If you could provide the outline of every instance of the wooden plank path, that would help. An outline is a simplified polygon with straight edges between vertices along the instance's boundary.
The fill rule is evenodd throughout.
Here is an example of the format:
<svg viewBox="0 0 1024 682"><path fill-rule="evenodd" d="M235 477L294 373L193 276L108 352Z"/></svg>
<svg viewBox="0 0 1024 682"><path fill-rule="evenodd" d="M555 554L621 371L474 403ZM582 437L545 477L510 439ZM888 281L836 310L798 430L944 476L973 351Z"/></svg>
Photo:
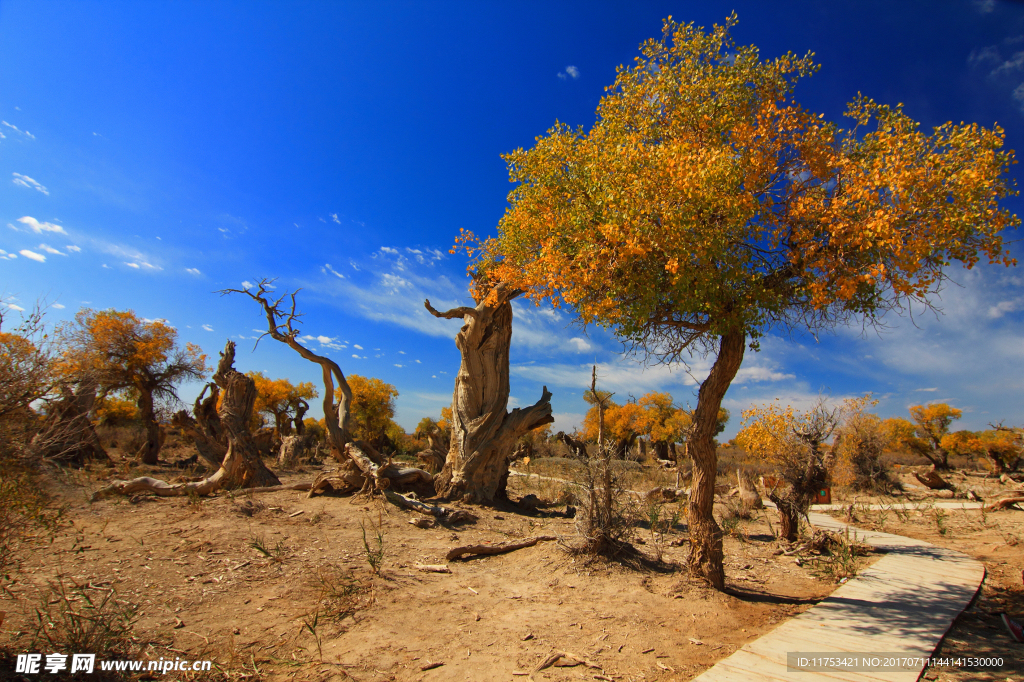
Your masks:
<svg viewBox="0 0 1024 682"><path fill-rule="evenodd" d="M787 653L794 652L825 654L886 654L912 658L927 658L933 653L958 615L968 606L978 592L985 575L984 565L959 552L938 547L925 542L891 534L850 528L851 535L887 553L880 560L840 587L828 598L762 637L746 645L696 678L693 682L834 682L840 680L854 682L880 681L911 682L919 679L924 666L916 666L908 670L833 670L823 671L792 670L787 667ZM848 525L828 516L812 512L808 517L814 526L844 533Z"/></svg>

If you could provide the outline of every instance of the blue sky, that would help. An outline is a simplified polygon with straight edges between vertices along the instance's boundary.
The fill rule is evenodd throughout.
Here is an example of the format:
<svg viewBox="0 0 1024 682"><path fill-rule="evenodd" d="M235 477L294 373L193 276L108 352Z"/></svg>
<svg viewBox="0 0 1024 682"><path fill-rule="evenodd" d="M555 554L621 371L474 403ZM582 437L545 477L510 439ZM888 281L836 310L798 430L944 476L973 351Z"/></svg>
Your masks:
<svg viewBox="0 0 1024 682"><path fill-rule="evenodd" d="M642 40L658 36L665 15L707 26L738 10L737 42L757 44L764 57L813 51L823 68L797 88L800 102L836 122L857 92L905 109L927 129L950 120L1004 126L1009 148L1024 149L1024 5L1007 2L562 2L60 2L4 0L0 7L0 291L11 308L29 308L38 298L51 302L50 321L68 319L81 307L131 309L144 318L163 318L214 357L228 336L240 342L238 368L319 383L317 368L270 340L249 352L262 319L251 300L212 293L269 276L298 295L311 347L331 354L346 372L379 377L399 388L398 421L408 429L449 402L460 358L452 340L460 324L431 318L421 306L427 296L437 308L466 303L465 260L447 253L460 228L492 234L512 189L500 154L529 145L557 120L587 127L617 65L631 63ZM725 401L735 416L725 435L735 434L742 408L777 397L803 407L824 391L837 398L874 392L882 416L905 415L909 405L942 400L964 410L962 428L983 428L990 420L1024 423L1024 271L981 267L952 273L956 282L937 299L944 312L889 317L885 333L844 328L826 337L770 337L747 359ZM512 405L532 404L544 383L552 390L558 428L572 428L586 410L581 395L595 362L604 386L624 399L654 390L669 391L681 405L695 402L694 380L705 376L710 363L695 357L689 369L638 366L604 330L570 328L571 315L517 303L512 355ZM190 402L199 386L184 386L181 395ZM1006 204L1020 215L1022 201Z"/></svg>

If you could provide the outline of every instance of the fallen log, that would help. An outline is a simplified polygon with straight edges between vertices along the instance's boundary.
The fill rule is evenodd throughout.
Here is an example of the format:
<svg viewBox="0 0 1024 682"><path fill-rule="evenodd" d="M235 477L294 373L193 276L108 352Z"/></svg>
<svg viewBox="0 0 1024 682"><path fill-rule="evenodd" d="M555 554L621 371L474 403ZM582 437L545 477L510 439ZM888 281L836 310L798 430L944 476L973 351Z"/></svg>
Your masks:
<svg viewBox="0 0 1024 682"><path fill-rule="evenodd" d="M933 470L929 470L923 475L914 471L914 476L921 484L930 489L935 490L955 490L954 487Z"/></svg>
<svg viewBox="0 0 1024 682"><path fill-rule="evenodd" d="M446 565L424 565L416 563L413 568L423 572L440 573L450 574L451 572L450 568Z"/></svg>
<svg viewBox="0 0 1024 682"><path fill-rule="evenodd" d="M165 481L149 477L140 477L129 480L116 480L106 487L94 492L89 501L94 502L112 495L129 495L139 492L150 492L157 496L164 497L186 496L190 494L204 496L214 493L219 489L222 476L218 476L219 473L200 481L176 484L170 484ZM234 489L234 493L260 493L292 490L305 491L310 489L311 483L306 482L293 484Z"/></svg>
<svg viewBox="0 0 1024 682"><path fill-rule="evenodd" d="M431 515L438 519L451 523L469 522L478 520L477 516L467 511L452 509L447 507L431 505L395 492L385 488L382 492L387 500L400 508ZM409 522L422 528L417 522L418 520Z"/></svg>
<svg viewBox="0 0 1024 682"><path fill-rule="evenodd" d="M536 536L520 541L502 543L494 545L470 545L454 548L446 554L446 559L450 561L461 558L466 555L494 555L501 554L536 545L540 541L553 541L558 539L554 536Z"/></svg>
<svg viewBox="0 0 1024 682"><path fill-rule="evenodd" d="M1014 496L996 500L983 508L987 511L993 511L1006 509L1017 504L1024 504L1024 496Z"/></svg>

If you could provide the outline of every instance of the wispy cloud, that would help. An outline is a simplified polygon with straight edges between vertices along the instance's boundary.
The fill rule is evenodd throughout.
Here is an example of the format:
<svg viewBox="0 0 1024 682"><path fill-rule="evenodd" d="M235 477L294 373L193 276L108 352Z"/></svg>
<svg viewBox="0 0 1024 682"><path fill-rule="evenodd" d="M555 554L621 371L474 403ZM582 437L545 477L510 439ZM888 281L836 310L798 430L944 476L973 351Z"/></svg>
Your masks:
<svg viewBox="0 0 1024 682"><path fill-rule="evenodd" d="M57 255L66 256L66 254L46 244L40 244L38 248L45 252L53 255Z"/></svg>
<svg viewBox="0 0 1024 682"><path fill-rule="evenodd" d="M201 273L202 274L200 270L196 268L186 268L185 271L190 274L194 276L201 276Z"/></svg>
<svg viewBox="0 0 1024 682"><path fill-rule="evenodd" d="M24 216L17 219L17 222L24 224L35 233L40 234L46 232L58 233L66 236L68 234L62 226L47 222L39 222L36 218L29 216ZM16 230L19 229L10 224L9 226Z"/></svg>
<svg viewBox="0 0 1024 682"><path fill-rule="evenodd" d="M5 121L0 121L0 123L13 131L30 139L35 139L35 136L33 134L26 130L25 131L21 130L16 126L4 120Z"/></svg>
<svg viewBox="0 0 1024 682"><path fill-rule="evenodd" d="M32 260L42 263L46 261L46 257L43 255L32 251L27 249L24 249L19 251L21 255Z"/></svg>
<svg viewBox="0 0 1024 682"><path fill-rule="evenodd" d="M29 176L14 172L12 182L16 185L31 189L37 190L45 195L49 195L49 192L47 188Z"/></svg>
<svg viewBox="0 0 1024 682"><path fill-rule="evenodd" d="M58 303L53 303L52 306L55 309L65 309L65 305Z"/></svg>
<svg viewBox="0 0 1024 682"><path fill-rule="evenodd" d="M1004 87L1012 99L1017 102L1020 109L1024 110L1024 51L1020 51L1021 35L1005 39L1002 44L985 46L972 50L967 59L969 65L973 68L985 72L987 80L998 87ZM989 11L995 7L986 3L977 3L978 8L989 7Z"/></svg>
<svg viewBox="0 0 1024 682"><path fill-rule="evenodd" d="M339 218L337 213L331 213L330 216L335 223L340 224L341 222Z"/></svg>
<svg viewBox="0 0 1024 682"><path fill-rule="evenodd" d="M140 269L140 264L133 262L124 262L125 265L131 268L136 269Z"/></svg>
<svg viewBox="0 0 1024 682"><path fill-rule="evenodd" d="M80 253L82 250L79 246L75 245L66 245L66 247L65 248L70 252Z"/></svg>
<svg viewBox="0 0 1024 682"><path fill-rule="evenodd" d="M211 325L207 324L202 324L201 327L204 330L209 332L213 332L215 330L214 329Z"/></svg>
<svg viewBox="0 0 1024 682"><path fill-rule="evenodd" d="M344 275L335 270L331 265L332 264L327 263L322 270L325 274L329 272L331 274L335 275L336 277L344 279Z"/></svg>

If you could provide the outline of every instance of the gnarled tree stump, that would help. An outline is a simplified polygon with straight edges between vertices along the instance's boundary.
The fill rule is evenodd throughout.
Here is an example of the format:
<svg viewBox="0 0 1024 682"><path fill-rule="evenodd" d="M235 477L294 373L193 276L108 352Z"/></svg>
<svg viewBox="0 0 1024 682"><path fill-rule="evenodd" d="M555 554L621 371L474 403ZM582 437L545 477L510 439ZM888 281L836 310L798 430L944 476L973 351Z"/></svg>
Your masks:
<svg viewBox="0 0 1024 682"><path fill-rule="evenodd" d="M552 422L551 394L544 386L541 399L531 407L506 411L509 394L509 356L513 314L510 301L522 293L499 284L480 296L475 307L461 307L442 313L436 310L426 301L425 306L434 316L447 319L460 318L466 322L455 337L462 358L453 396L453 418L450 447L445 465L434 481L438 495L446 499L461 499L468 502L489 502L505 496L510 457L519 437L531 430Z"/></svg>

